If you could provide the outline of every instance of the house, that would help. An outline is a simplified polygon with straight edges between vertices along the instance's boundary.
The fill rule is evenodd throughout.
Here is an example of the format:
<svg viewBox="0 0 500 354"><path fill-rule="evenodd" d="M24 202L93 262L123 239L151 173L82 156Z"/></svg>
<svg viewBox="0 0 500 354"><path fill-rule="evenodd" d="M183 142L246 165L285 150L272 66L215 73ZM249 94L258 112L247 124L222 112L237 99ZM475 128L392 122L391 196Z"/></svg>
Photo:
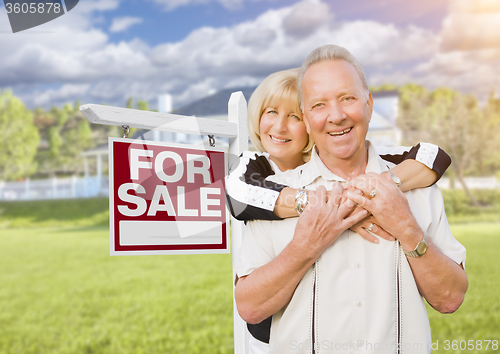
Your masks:
<svg viewBox="0 0 500 354"><path fill-rule="evenodd" d="M399 98L399 94L397 90L390 91L372 92L373 100L373 111L368 133L366 138L376 145L385 146L397 146L401 145L402 132L396 125L396 121L398 113Z"/></svg>

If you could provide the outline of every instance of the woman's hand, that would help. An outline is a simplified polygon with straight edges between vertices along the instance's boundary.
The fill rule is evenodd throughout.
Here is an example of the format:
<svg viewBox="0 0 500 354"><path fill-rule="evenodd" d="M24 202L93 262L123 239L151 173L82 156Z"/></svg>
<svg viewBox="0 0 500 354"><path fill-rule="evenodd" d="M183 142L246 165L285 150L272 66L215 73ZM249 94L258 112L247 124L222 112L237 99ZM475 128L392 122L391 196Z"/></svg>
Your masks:
<svg viewBox="0 0 500 354"><path fill-rule="evenodd" d="M355 232L368 241L377 244L381 241L375 236L378 236L389 241L393 241L396 239L392 235L387 232L377 224L377 220L373 215L369 215L369 216L353 226L350 229ZM352 212L355 213L356 211Z"/></svg>

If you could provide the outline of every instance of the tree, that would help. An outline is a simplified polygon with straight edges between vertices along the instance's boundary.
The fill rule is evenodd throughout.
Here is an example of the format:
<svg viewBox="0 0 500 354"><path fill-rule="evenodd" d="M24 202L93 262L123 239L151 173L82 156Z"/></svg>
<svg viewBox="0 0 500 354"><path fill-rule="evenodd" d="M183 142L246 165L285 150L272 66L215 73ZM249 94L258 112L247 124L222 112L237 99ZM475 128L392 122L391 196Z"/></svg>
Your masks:
<svg viewBox="0 0 500 354"><path fill-rule="evenodd" d="M133 97L129 97L126 102L126 108L132 109L133 107Z"/></svg>
<svg viewBox="0 0 500 354"><path fill-rule="evenodd" d="M64 150L62 157L63 166L66 170L70 170L74 172L80 171L82 166L82 159L80 155L85 150L94 146L94 142L92 138L92 132L90 128L90 123L82 116L77 114L72 117L73 121L71 126L67 126L62 135L63 139L65 143Z"/></svg>
<svg viewBox="0 0 500 354"><path fill-rule="evenodd" d="M13 180L29 176L36 171L36 164L34 160L40 140L39 132L33 122L33 114L24 105L21 100L14 96L10 90L0 92L0 129L1 133L0 146L0 180Z"/></svg>
<svg viewBox="0 0 500 354"><path fill-rule="evenodd" d="M370 92L376 92L391 91L398 90L398 86L392 84L386 83L377 87L375 86L370 86L369 88Z"/></svg>
<svg viewBox="0 0 500 354"><path fill-rule="evenodd" d="M143 100L139 100L137 103L137 108L138 110L142 110L149 111L149 106L147 102L148 101Z"/></svg>
<svg viewBox="0 0 500 354"><path fill-rule="evenodd" d="M80 155L83 151L95 145L89 122L83 116L79 111L79 101L73 105L67 104L61 109L54 107L48 112L37 111L36 121L42 135L46 143L44 148L39 149L37 157L40 164L39 175L48 175L52 176L58 173L79 173L82 169L83 162Z"/></svg>
<svg viewBox="0 0 500 354"><path fill-rule="evenodd" d="M498 129L500 129L500 97L498 97L494 90L492 90L489 98L483 110L487 121L493 126L492 130L493 129L498 132ZM492 153L485 158L484 164L485 168L484 173L488 173L491 174L500 171L500 139L496 138L493 145L490 148Z"/></svg>
<svg viewBox="0 0 500 354"><path fill-rule="evenodd" d="M440 88L430 92L422 86L412 84L401 87L400 104L400 114L398 118L398 124L403 130L408 143L413 144L418 141L429 141L438 145L448 152L452 159L451 169L474 205L479 206L477 201L466 184L464 177L468 174L484 169L484 164L489 158L498 143L495 139L495 133L499 126L492 115L488 115L485 110L481 110L475 97L471 95L464 95L447 88Z"/></svg>

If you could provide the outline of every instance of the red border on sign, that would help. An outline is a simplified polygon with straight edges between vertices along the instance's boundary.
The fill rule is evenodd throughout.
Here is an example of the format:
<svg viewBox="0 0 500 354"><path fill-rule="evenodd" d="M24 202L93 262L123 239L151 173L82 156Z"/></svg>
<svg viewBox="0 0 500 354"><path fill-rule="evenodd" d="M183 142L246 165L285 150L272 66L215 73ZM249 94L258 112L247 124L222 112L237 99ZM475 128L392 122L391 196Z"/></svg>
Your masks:
<svg viewBox="0 0 500 354"><path fill-rule="evenodd" d="M169 251L183 253L195 253L199 250L204 254L213 249L217 253L229 253L228 236L228 216L225 204L225 192L226 158L224 151L186 145L116 138L110 138L110 221L112 242L111 247L111 254L129 253L140 254L162 254L161 251ZM203 221L221 221L222 235L222 243L206 244L174 244L122 245L120 237L120 222L125 220L144 221L186 221L190 222ZM119 198L118 188L125 183L137 183L147 191L143 194L138 194L131 189L129 193L145 199L148 211L151 204L152 194L157 186L165 186L169 191L173 205L177 205L177 198L182 198L174 192L177 185L181 185L187 191L183 196L186 208L200 207L192 196L199 194L200 187L216 187L221 189L221 194L214 199L219 199L219 206L215 207L220 213L220 217L168 215L167 211L160 211L152 217L146 213L133 217L123 215L118 209L119 205L132 208L137 205L125 202ZM210 176L211 184L207 185L202 175L194 175L194 182L186 182L186 171L178 184L170 184L159 179L155 172L154 158L162 151L170 151L180 156L184 162L183 169L188 154L197 155L206 155L210 161ZM153 164L152 169L144 168L138 169L139 173L135 180L131 179L130 158L130 149L153 151L153 157L140 156L139 160L143 163L147 162ZM181 165L170 166L166 163L162 168L168 176L173 174L167 170L170 168L174 169ZM188 199L188 192L192 193ZM164 160L170 162L174 160Z"/></svg>

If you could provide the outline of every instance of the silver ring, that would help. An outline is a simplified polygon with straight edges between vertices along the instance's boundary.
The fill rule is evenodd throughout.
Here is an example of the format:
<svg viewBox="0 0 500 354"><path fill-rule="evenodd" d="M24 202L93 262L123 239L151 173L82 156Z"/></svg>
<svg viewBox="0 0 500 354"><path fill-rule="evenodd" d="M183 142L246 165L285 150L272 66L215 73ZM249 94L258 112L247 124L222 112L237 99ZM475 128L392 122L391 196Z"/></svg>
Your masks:
<svg viewBox="0 0 500 354"><path fill-rule="evenodd" d="M370 223L369 227L365 229L368 230L366 231L372 232L373 229L375 225L374 223Z"/></svg>
<svg viewBox="0 0 500 354"><path fill-rule="evenodd" d="M373 198L377 195L378 191L375 189L373 189L370 193L370 197Z"/></svg>

